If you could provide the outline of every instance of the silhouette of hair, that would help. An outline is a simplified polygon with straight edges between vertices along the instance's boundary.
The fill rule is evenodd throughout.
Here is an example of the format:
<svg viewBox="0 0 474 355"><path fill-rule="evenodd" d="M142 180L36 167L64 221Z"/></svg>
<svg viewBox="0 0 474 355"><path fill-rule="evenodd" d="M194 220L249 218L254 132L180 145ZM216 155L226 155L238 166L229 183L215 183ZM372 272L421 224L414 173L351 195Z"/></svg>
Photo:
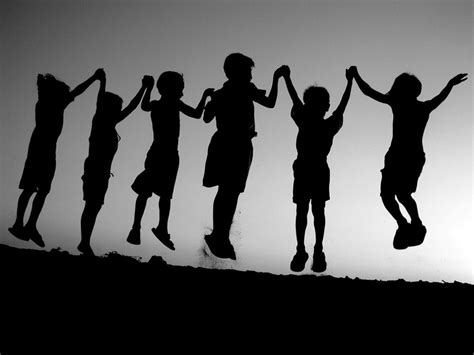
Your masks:
<svg viewBox="0 0 474 355"><path fill-rule="evenodd" d="M321 106L326 112L329 108L330 96L326 88L316 85L312 85L305 90L303 96L303 101L305 105L315 105Z"/></svg>
<svg viewBox="0 0 474 355"><path fill-rule="evenodd" d="M225 58L224 65L224 71L227 77L227 78L231 79L238 78L242 73L247 71L255 66L254 61L250 58L240 53L232 53Z"/></svg>
<svg viewBox="0 0 474 355"><path fill-rule="evenodd" d="M395 79L393 84L391 88L387 94L392 97L417 98L420 94L422 89L422 85L419 79L414 75L410 73L402 73Z"/></svg>
<svg viewBox="0 0 474 355"><path fill-rule="evenodd" d="M156 85L159 92L162 96L165 95L174 94L175 92L184 88L184 79L182 74L176 72L170 71L166 71L161 74L157 81Z"/></svg>
<svg viewBox="0 0 474 355"><path fill-rule="evenodd" d="M38 96L39 100L41 100L66 95L70 92L70 88L68 85L61 81L51 74L47 73L48 74L38 74L37 79Z"/></svg>
<svg viewBox="0 0 474 355"><path fill-rule="evenodd" d="M109 92L105 92L103 96L102 97L102 109L107 110L116 110L120 111L122 106L123 100L119 95Z"/></svg>

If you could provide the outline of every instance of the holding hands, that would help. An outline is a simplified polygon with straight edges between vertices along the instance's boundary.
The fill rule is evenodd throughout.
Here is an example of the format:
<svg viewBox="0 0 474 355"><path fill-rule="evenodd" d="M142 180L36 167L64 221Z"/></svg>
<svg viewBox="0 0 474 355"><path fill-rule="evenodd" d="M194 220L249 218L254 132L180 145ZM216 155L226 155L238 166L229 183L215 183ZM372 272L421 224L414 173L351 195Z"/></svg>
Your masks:
<svg viewBox="0 0 474 355"><path fill-rule="evenodd" d="M288 76L290 75L290 70L288 66L287 65L283 65L276 69L274 73L274 78L279 79L277 78Z"/></svg>
<svg viewBox="0 0 474 355"><path fill-rule="evenodd" d="M98 68L95 72L94 74L97 80L104 80L105 78L105 72L103 68Z"/></svg>
<svg viewBox="0 0 474 355"><path fill-rule="evenodd" d="M215 89L213 88L207 88L203 93L203 97L207 98L208 97L212 97L212 96L214 93Z"/></svg>
<svg viewBox="0 0 474 355"><path fill-rule="evenodd" d="M154 79L153 77L149 75L144 75L142 79L142 85L145 87L153 87L154 83Z"/></svg>

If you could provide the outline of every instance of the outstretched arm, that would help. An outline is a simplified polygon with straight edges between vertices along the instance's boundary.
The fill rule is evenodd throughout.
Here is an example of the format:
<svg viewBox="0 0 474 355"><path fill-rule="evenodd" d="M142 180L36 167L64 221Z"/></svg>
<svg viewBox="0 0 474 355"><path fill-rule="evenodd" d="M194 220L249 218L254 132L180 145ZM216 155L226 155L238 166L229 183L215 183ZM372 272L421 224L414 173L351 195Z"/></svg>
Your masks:
<svg viewBox="0 0 474 355"><path fill-rule="evenodd" d="M95 73L85 81L78 85L72 90L71 90L70 94L72 98L73 99L78 96L82 94L93 82L101 77L103 72L103 69L97 69Z"/></svg>
<svg viewBox="0 0 474 355"><path fill-rule="evenodd" d="M189 106L181 101L180 102L180 111L184 114L188 116L196 119L200 119L204 110L206 99L208 97L212 96L214 89L210 88L209 88L204 91L204 92L201 99L196 108L193 108Z"/></svg>
<svg viewBox="0 0 474 355"><path fill-rule="evenodd" d="M117 123L123 120L124 119L134 111L138 106L140 102L145 91L149 89L149 81L145 75L142 80L142 85L138 92L128 105L126 108L121 111L120 117Z"/></svg>
<svg viewBox="0 0 474 355"><path fill-rule="evenodd" d="M350 71L350 69L346 69L346 76L347 82L346 87L339 104L335 111L335 113L342 116L344 112L348 102L351 92L353 77L353 72Z"/></svg>
<svg viewBox="0 0 474 355"><path fill-rule="evenodd" d="M464 81L467 80L467 74L465 73L463 74L459 74L452 78L439 94L430 100L426 101L430 108L430 110L434 110L436 108L447 98L451 91L454 86L459 84Z"/></svg>
<svg viewBox="0 0 474 355"><path fill-rule="evenodd" d="M154 78L151 76L145 75L142 81L146 81L146 88L144 94L143 99L141 103L141 108L142 110L147 112L151 111L151 107L150 100L151 93L154 83Z"/></svg>
<svg viewBox="0 0 474 355"><path fill-rule="evenodd" d="M291 79L290 74L290 69L288 66L284 66L283 77L285 81L287 89L294 106L300 106L300 108L303 104L299 97Z"/></svg>
<svg viewBox="0 0 474 355"><path fill-rule="evenodd" d="M360 89L364 94L379 102L388 104L389 100L388 96L377 91L370 87L360 76L358 72L357 67L353 66L352 65L349 69L349 70L354 78Z"/></svg>
<svg viewBox="0 0 474 355"><path fill-rule="evenodd" d="M284 66L279 67L274 73L273 78L272 85L268 96L263 96L257 97L255 98L255 102L256 102L263 106L268 108L272 108L275 106L278 92L278 82L279 78L283 75L284 70Z"/></svg>

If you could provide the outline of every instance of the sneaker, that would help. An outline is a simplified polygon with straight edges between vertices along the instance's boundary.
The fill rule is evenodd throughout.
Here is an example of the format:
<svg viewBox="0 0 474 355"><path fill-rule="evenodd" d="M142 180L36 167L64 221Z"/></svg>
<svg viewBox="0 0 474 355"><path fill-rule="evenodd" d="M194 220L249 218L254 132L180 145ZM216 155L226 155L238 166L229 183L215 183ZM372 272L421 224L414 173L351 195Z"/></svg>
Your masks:
<svg viewBox="0 0 474 355"><path fill-rule="evenodd" d="M423 224L419 223L417 224L410 224L411 233L411 237L407 244L408 244L409 247L417 246L422 244L426 235L427 230L425 226Z"/></svg>
<svg viewBox="0 0 474 355"><path fill-rule="evenodd" d="M172 250L176 250L175 249L174 245L170 238L170 234L160 233L157 228L152 228L151 230L153 234L157 237L157 239L167 247Z"/></svg>
<svg viewBox="0 0 474 355"><path fill-rule="evenodd" d="M12 227L8 228L8 231L15 237L19 239L24 241L28 241L30 239L28 235L26 234L23 226L13 225Z"/></svg>
<svg viewBox="0 0 474 355"><path fill-rule="evenodd" d="M140 229L136 228L132 228L127 238L127 242L134 245L140 245L141 241L140 234Z"/></svg>
<svg viewBox="0 0 474 355"><path fill-rule="evenodd" d="M233 259L231 260L236 260L235 252L233 247L229 240L225 241L221 241L221 238L217 238L215 235L211 234L205 236L204 239L209 249L214 256L225 259L226 258Z"/></svg>
<svg viewBox="0 0 474 355"><path fill-rule="evenodd" d="M290 269L294 272L300 272L304 270L306 261L307 261L309 257L307 252L303 250L302 251L298 250L297 251L292 260L290 264Z"/></svg>
<svg viewBox="0 0 474 355"><path fill-rule="evenodd" d="M82 242L78 245L77 250L79 251L85 256L95 256L95 255L90 245L86 244L83 244Z"/></svg>
<svg viewBox="0 0 474 355"><path fill-rule="evenodd" d="M24 229L26 235L30 238L29 239L42 248L46 245L45 244L41 236L36 227L30 228L29 229L26 225Z"/></svg>
<svg viewBox="0 0 474 355"><path fill-rule="evenodd" d="M404 224L399 226L395 234L393 241L393 247L398 250L402 250L407 248L409 245L408 240L410 232L410 225L408 224Z"/></svg>
<svg viewBox="0 0 474 355"><path fill-rule="evenodd" d="M327 269L327 264L325 259L325 255L323 251L315 251L313 257L313 263L311 269L315 272L323 272Z"/></svg>

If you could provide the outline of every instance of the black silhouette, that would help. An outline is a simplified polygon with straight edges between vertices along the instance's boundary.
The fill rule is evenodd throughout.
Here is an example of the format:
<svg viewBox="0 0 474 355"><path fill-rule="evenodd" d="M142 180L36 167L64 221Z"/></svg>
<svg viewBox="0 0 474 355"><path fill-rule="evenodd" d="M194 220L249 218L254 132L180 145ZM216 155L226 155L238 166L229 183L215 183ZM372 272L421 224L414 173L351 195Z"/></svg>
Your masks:
<svg viewBox="0 0 474 355"><path fill-rule="evenodd" d="M46 245L37 229L37 221L44 205L47 196L50 191L56 168L56 146L63 127L64 111L69 104L78 96L82 94L98 77L98 70L92 76L72 90L68 85L49 74L37 75L38 99L35 110L35 126L30 141L24 168L18 187L23 190L18 201L16 219L12 227L8 229L10 233L19 239L26 241L30 240L42 248ZM31 197L36 193L32 203L31 212L27 223L23 225L25 212Z"/></svg>
<svg viewBox="0 0 474 355"><path fill-rule="evenodd" d="M108 186L111 173L111 167L113 159L117 151L120 138L116 130L116 125L126 118L136 109L140 102L146 88L153 86L153 78L145 76L142 80L142 86L136 95L131 101L127 107L122 110L122 106L123 100L118 95L106 91L106 76L104 71L100 70L99 74L100 86L97 99L97 109L92 121L92 126L89 141L89 152L84 164L84 173L82 177L83 183L83 197L85 204L81 219L81 241L77 248L82 253L86 255L94 255L93 251L90 245L91 235L99 212L102 207Z"/></svg>
<svg viewBox="0 0 474 355"><path fill-rule="evenodd" d="M343 121L343 115L349 99L352 86L352 77L348 69L346 72L347 83L344 93L338 106L331 116L326 119L324 117L330 106L330 99L328 91L323 87L311 86L304 91L302 103L291 80L289 67L285 67L284 76L288 91L293 102L293 107L291 111L291 116L298 127L298 133L296 142L297 152L297 157L293 164L294 181L293 188L293 201L296 205L296 219L295 223L297 244L296 253L290 265L291 270L297 272L304 270L308 255L305 249L305 233L310 200L312 209L316 239L313 257L312 271L321 272L325 271L327 266L323 249L323 242L325 227L325 202L330 199L329 187L330 181L330 171L327 161L327 157L330 151L334 137L342 127Z"/></svg>
<svg viewBox="0 0 474 355"><path fill-rule="evenodd" d="M254 63L252 59L240 53L233 53L226 57L224 64L224 71L228 79L221 89L217 90L206 107L204 115L204 122L209 123L216 117L217 132L213 136L209 145L203 181L205 187L219 186L214 200L213 211L213 233L205 236L205 240L211 252L217 257L235 259L235 251L229 239L230 229L240 193L244 191L253 155L253 148L251 140L256 136L254 114L254 101L265 107L273 108L276 102L278 87L278 80L282 73L282 69L277 69L274 74L271 90L268 96L251 82Z"/></svg>
<svg viewBox="0 0 474 355"><path fill-rule="evenodd" d="M141 106L144 111L151 111L151 117L154 140L147 154L144 171L139 174L132 185L132 189L138 194L136 201L133 226L126 240L130 243L136 245L140 244L140 233L142 217L149 197L154 193L159 196L159 223L157 227L152 229L153 234L167 247L174 251L174 245L170 238L168 230L168 220L170 212L171 201L179 165L178 144L180 128L180 112L190 117L199 119L203 112L206 98L212 95L214 89L205 89L201 99L196 108L191 107L181 101L183 95L184 83L182 74L168 71L161 74L157 82L157 88L161 96L160 100L150 101L152 86L147 87Z"/></svg>
<svg viewBox="0 0 474 355"><path fill-rule="evenodd" d="M380 194L385 207L399 225L392 244L395 249L404 249L422 244L427 231L419 216L417 204L412 195L416 190L418 181L425 162L425 155L422 142L424 132L430 113L445 100L455 85L467 80L467 74L459 74L452 78L440 93L430 100L422 102L417 99L422 90L422 84L413 74L403 73L396 78L388 94L383 94L373 89L359 76L358 69L354 66L350 68L359 87L364 94L379 102L387 104L391 107L393 114L393 135L390 147L385 156L385 165L382 171L381 190ZM397 200L404 206L410 217L411 221L409 224L401 212Z"/></svg>

